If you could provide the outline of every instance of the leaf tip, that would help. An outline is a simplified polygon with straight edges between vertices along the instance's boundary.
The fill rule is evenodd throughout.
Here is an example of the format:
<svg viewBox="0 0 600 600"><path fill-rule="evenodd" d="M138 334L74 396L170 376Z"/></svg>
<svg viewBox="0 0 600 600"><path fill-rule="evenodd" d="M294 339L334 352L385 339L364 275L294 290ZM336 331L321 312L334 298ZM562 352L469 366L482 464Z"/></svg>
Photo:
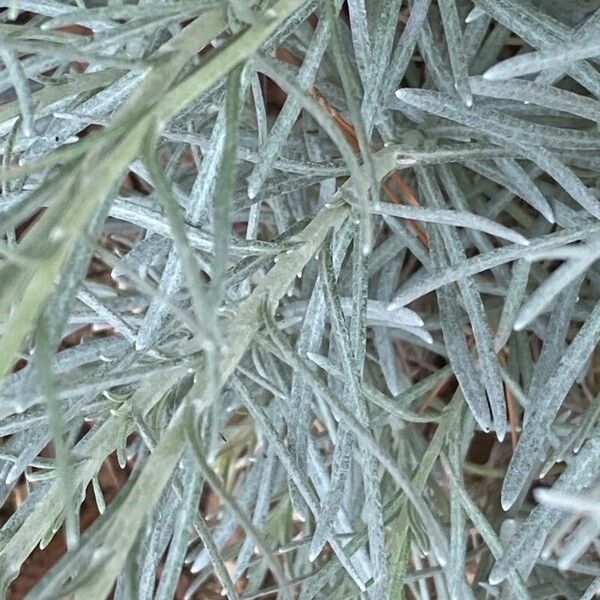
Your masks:
<svg viewBox="0 0 600 600"><path fill-rule="evenodd" d="M522 331L527 325L528 324L530 319L529 318L526 314L522 314L517 315L513 325L513 330L519 332L517 331Z"/></svg>
<svg viewBox="0 0 600 600"><path fill-rule="evenodd" d="M388 312L392 312L402 307L402 303L398 299L394 299L387 305L386 309Z"/></svg>
<svg viewBox="0 0 600 600"><path fill-rule="evenodd" d="M492 569L488 578L489 583L494 586L498 585L503 582L507 575L505 567L501 563L497 563Z"/></svg>
<svg viewBox="0 0 600 600"><path fill-rule="evenodd" d="M505 485L502 490L501 497L501 505L502 509L506 512L511 508L516 500L517 492L516 494L512 487L508 488Z"/></svg>
<svg viewBox="0 0 600 600"><path fill-rule="evenodd" d="M499 79L498 74L498 70L496 65L490 67L487 71L483 73L482 78L483 79L487 81L495 81Z"/></svg>

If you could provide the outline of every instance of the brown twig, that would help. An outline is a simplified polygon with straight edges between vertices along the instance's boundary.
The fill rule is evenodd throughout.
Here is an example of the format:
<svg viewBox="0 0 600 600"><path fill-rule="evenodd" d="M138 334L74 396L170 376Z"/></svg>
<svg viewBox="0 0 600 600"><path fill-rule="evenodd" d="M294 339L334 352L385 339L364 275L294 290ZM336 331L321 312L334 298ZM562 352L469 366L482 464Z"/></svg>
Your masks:
<svg viewBox="0 0 600 600"><path fill-rule="evenodd" d="M519 426L518 417L513 394L506 382L504 385L509 423L511 431L511 442L514 450L518 441L518 432ZM506 364L506 350L503 349L499 354L499 359L505 367Z"/></svg>

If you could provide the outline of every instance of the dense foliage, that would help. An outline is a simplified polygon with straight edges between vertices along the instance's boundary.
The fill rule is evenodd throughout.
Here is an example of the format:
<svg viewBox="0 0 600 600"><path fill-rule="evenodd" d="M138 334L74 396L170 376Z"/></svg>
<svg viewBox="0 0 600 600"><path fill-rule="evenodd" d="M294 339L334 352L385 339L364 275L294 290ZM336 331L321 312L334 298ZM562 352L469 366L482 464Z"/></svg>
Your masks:
<svg viewBox="0 0 600 600"><path fill-rule="evenodd" d="M3 0L0 22L0 133L2 139L0 245L0 503L0 584L6 597L83 599L211 598L221 592L230 598L425 599L590 599L600 586L600 353L594 352L600 337L600 41L600 2L593 0L326 0L189 0L133 3L56 0Z"/></svg>

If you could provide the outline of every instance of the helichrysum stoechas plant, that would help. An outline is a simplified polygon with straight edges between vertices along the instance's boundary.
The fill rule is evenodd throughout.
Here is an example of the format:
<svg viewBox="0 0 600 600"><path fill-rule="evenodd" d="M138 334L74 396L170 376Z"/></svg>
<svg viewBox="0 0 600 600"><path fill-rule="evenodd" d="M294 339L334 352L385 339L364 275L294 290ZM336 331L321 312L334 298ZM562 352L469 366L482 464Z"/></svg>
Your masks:
<svg viewBox="0 0 600 600"><path fill-rule="evenodd" d="M191 0L131 3L57 0L3 0L0 27L1 220L0 337L0 500L4 505L0 544L0 584L6 597L91 599L211 598L220 592L233 599L590 599L600 586L600 353L600 157L600 2L535 0ZM44 549L52 540L65 548L50 557ZM38 556L33 581L28 565Z"/></svg>

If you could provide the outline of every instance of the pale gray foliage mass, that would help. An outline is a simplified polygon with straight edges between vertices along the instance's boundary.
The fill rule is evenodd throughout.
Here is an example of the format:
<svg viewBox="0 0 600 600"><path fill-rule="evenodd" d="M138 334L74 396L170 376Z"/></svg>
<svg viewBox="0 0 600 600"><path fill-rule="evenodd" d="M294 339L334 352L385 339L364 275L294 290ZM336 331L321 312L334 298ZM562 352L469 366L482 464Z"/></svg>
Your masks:
<svg viewBox="0 0 600 600"><path fill-rule="evenodd" d="M26 598L136 599L205 598L216 592L235 600L262 598L499 600L590 599L600 590L600 163L600 0L190 0L131 3L70 0L4 0L0 2L0 436L0 590L16 595L32 554L60 535L67 550L38 576ZM122 471L117 491L106 498L106 466ZM99 513L84 530L82 514Z"/></svg>

